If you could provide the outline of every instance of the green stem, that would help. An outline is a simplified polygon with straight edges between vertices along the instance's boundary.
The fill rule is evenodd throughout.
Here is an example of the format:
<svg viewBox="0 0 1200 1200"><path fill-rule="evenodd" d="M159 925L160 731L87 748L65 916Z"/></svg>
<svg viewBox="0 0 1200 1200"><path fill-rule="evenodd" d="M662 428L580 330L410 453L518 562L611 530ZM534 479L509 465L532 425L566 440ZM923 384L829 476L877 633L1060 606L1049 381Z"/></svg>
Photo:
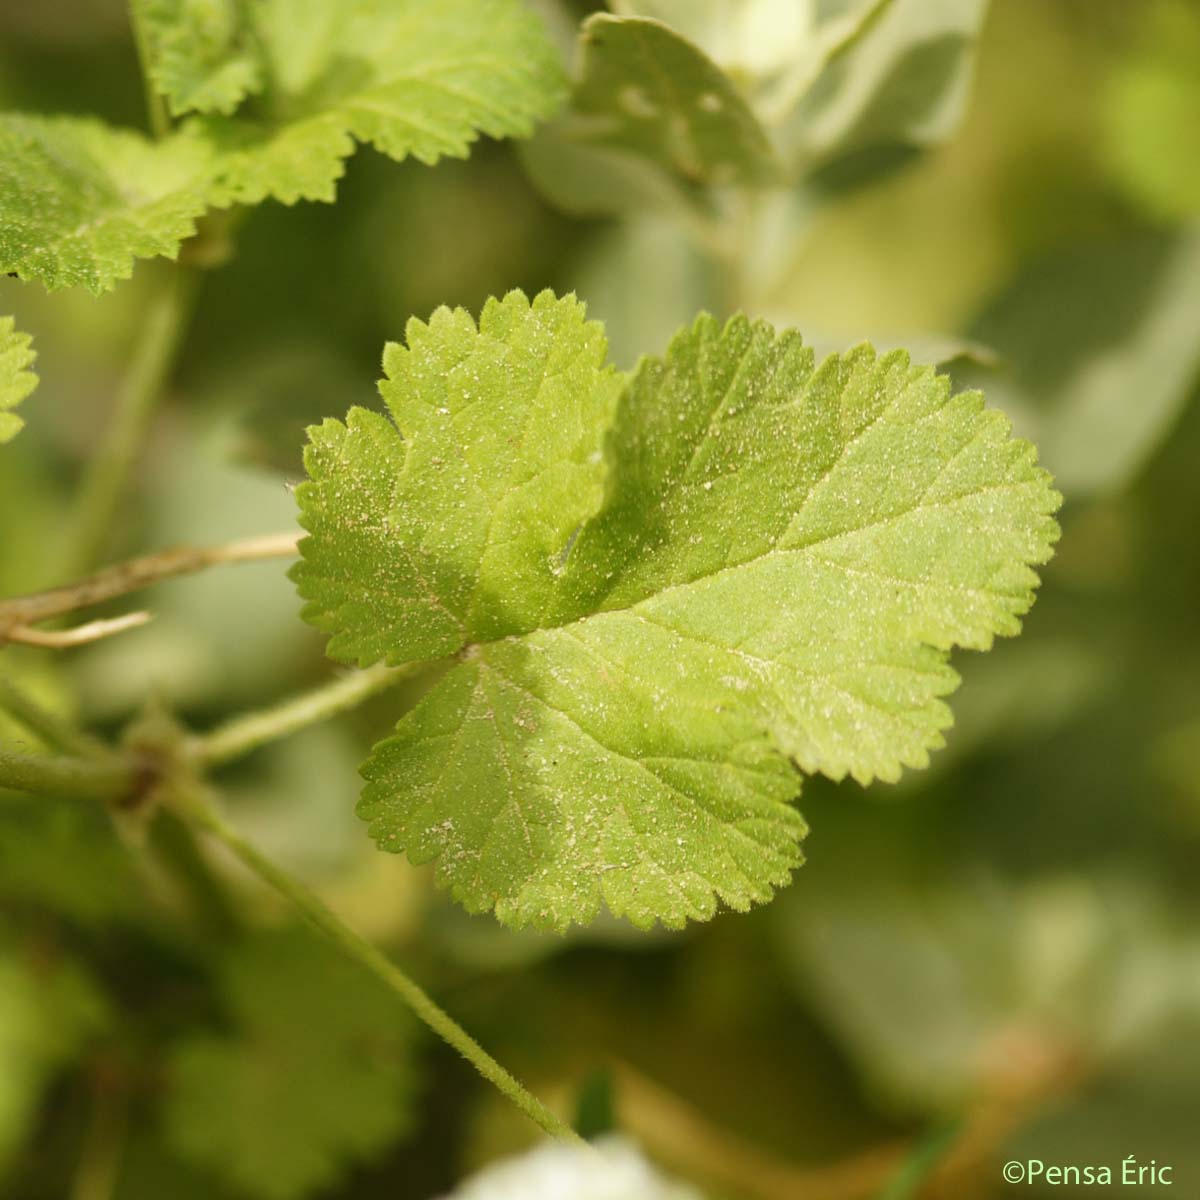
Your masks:
<svg viewBox="0 0 1200 1200"><path fill-rule="evenodd" d="M244 923L235 903L211 865L192 825L171 810L163 810L157 816L149 832L149 847L178 886L195 919L197 928L208 935L212 941L220 942L241 929Z"/></svg>
<svg viewBox="0 0 1200 1200"><path fill-rule="evenodd" d="M83 757L105 757L110 753L105 745L77 728L70 722L45 709L26 692L10 680L0 678L0 707L49 746L66 753Z"/></svg>
<svg viewBox="0 0 1200 1200"><path fill-rule="evenodd" d="M0 747L0 788L50 795L62 795L93 799L108 803L119 801L131 795L136 789L139 773L134 765L124 761L24 755Z"/></svg>
<svg viewBox="0 0 1200 1200"><path fill-rule="evenodd" d="M122 1087L113 1086L103 1077L95 1083L91 1114L84 1142L82 1157L71 1185L70 1200L111 1200L115 1193L128 1131L128 1099Z"/></svg>
<svg viewBox="0 0 1200 1200"><path fill-rule="evenodd" d="M954 1119L946 1123L935 1126L920 1139L895 1175L880 1194L877 1200L913 1200L918 1194L922 1186L936 1170L955 1143L963 1127L962 1119Z"/></svg>
<svg viewBox="0 0 1200 1200"><path fill-rule="evenodd" d="M170 118L163 99L154 86L150 72L151 55L148 37L141 17L139 0L128 0L129 18L137 52L143 85L147 115L152 133L156 139L163 139L170 131Z"/></svg>
<svg viewBox="0 0 1200 1200"><path fill-rule="evenodd" d="M320 722L357 706L372 696L393 686L412 674L412 668L391 668L379 664L338 679L267 709L235 718L207 734L190 739L187 752L194 763L211 768L234 760L269 742L283 738L309 725Z"/></svg>
<svg viewBox="0 0 1200 1200"><path fill-rule="evenodd" d="M313 892L265 857L229 826L206 798L192 791L180 798L186 815L227 847L252 872L291 902L310 923L343 951L393 990L430 1029L466 1058L476 1070L549 1135L564 1142L586 1146L585 1142L478 1044L460 1025L435 1003L429 995L394 964L379 949L344 924Z"/></svg>
<svg viewBox="0 0 1200 1200"><path fill-rule="evenodd" d="M153 413L175 362L192 309L196 285L195 273L173 267L148 315L131 364L119 393L108 436L89 466L79 493L73 543L62 574L70 578L88 570L104 553L131 472L143 446Z"/></svg>

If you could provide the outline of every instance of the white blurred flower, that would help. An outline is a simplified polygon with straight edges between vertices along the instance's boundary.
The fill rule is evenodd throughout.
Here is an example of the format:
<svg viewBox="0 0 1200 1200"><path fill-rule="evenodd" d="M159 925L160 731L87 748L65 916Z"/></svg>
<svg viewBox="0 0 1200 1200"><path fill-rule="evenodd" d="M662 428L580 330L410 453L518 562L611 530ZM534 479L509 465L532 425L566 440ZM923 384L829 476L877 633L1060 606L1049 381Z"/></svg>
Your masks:
<svg viewBox="0 0 1200 1200"><path fill-rule="evenodd" d="M594 1153L555 1143L546 1143L523 1155L495 1164L469 1179L446 1200L703 1200L691 1187L667 1179L657 1172L631 1143L616 1137L597 1142Z"/></svg>

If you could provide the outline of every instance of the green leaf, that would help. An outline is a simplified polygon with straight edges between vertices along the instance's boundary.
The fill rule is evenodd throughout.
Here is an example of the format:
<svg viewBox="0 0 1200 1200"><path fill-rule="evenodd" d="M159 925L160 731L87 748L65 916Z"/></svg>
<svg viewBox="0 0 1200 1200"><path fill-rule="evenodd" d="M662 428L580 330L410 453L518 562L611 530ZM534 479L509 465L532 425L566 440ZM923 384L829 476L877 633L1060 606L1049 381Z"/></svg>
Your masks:
<svg viewBox="0 0 1200 1200"><path fill-rule="evenodd" d="M12 410L35 389L39 378L29 369L36 357L29 335L16 330L12 317L0 317L0 444L10 441L25 423Z"/></svg>
<svg viewBox="0 0 1200 1200"><path fill-rule="evenodd" d="M137 16L149 47L151 78L157 89L166 96L172 113L180 115L190 111L231 113L246 96L260 90L263 84L262 64L255 48L245 0L137 0Z"/></svg>
<svg viewBox="0 0 1200 1200"><path fill-rule="evenodd" d="M413 1086L409 1050L413 1035L412 1024L397 1011L392 994L302 930L257 935L232 949L221 971L222 989L233 1033L197 1034L177 1046L169 1065L170 1091L165 1112L166 1136L178 1154L248 1194L266 1200L290 1200L334 1185L352 1165L372 1158L409 1129Z"/></svg>
<svg viewBox="0 0 1200 1200"><path fill-rule="evenodd" d="M383 659L396 664L451 656L469 643L537 627L545 620L560 582L562 553L572 535L600 506L604 479L603 438L617 401L622 379L604 364L606 345L600 326L585 322L583 305L542 292L531 306L520 292L486 304L478 326L464 310L437 309L428 325L412 319L407 325L407 346L387 345L382 393L408 444L386 418L358 407L351 410L346 425L332 419L313 429L305 463L313 481L300 487L302 513L310 533L303 561L294 572L308 621L332 635L328 650L334 658L364 665Z"/></svg>
<svg viewBox="0 0 1200 1200"><path fill-rule="evenodd" d="M622 148L655 161L689 183L760 184L775 181L780 173L766 133L727 76L696 47L662 23L644 18L623 18L599 14L586 20L581 37L583 72L573 100L574 136L579 141Z"/></svg>
<svg viewBox="0 0 1200 1200"><path fill-rule="evenodd" d="M1056 496L1030 445L1009 439L1007 421L899 352L878 358L868 346L816 365L797 335L737 317L723 328L706 316L676 338L664 360L643 360L612 413L613 378L599 369L604 342L573 300L513 295L485 307L478 333L462 310L409 326L410 350L389 347L384 395L396 425L363 409L314 429L300 501L307 537L295 572L308 620L332 635L329 653L348 661L458 660L369 760L360 811L380 847L439 862L441 878L470 911L494 908L503 922L560 928L595 917L601 904L639 925L711 917L719 898L738 910L767 899L798 863L805 825L788 802L799 786L792 768L867 781L926 764L951 716L940 698L957 684L946 653L955 645L986 650L995 634L1015 634L1056 535Z"/></svg>
<svg viewBox="0 0 1200 1200"><path fill-rule="evenodd" d="M181 241L193 233L209 192L210 151L194 139L174 137L156 144L134 132L115 129L90 119L0 114L0 270L43 282L51 290L80 284L97 295L131 274L135 257L176 256Z"/></svg>
<svg viewBox="0 0 1200 1200"><path fill-rule="evenodd" d="M528 136L536 120L550 114L563 97L562 66L539 21L517 0L444 0L436 5L417 0L338 0L267 0L251 9L253 40L260 46L265 84L262 97L233 117L192 118L188 131L215 147L222 158L217 180L226 198L250 204L271 196L290 204L300 198L329 200L357 138L396 160L412 156L428 164L444 156L464 157L480 132L493 137Z"/></svg>

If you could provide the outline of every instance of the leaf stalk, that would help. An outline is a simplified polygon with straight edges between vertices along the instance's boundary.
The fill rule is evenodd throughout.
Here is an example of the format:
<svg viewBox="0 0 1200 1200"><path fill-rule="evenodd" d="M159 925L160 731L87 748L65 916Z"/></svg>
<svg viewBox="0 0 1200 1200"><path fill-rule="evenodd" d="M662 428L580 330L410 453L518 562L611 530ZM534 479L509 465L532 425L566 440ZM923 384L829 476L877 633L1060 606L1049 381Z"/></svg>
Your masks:
<svg viewBox="0 0 1200 1200"><path fill-rule="evenodd" d="M208 768L219 766L244 756L259 747L358 706L372 696L394 686L414 673L414 668L390 668L381 663L339 678L266 709L234 718L209 733L191 738L185 747L185 754L194 764Z"/></svg>
<svg viewBox="0 0 1200 1200"><path fill-rule="evenodd" d="M151 54L149 41L140 10L140 0L128 0L129 19L138 57L143 86L147 116L151 130L155 138L161 140L170 133L170 117L163 98L156 89L151 74Z"/></svg>
<svg viewBox="0 0 1200 1200"><path fill-rule="evenodd" d="M434 1033L465 1057L476 1070L550 1136L565 1143L587 1146L583 1139L540 1101L478 1043L416 983L376 947L341 921L321 900L303 884L260 853L225 821L201 787L183 788L177 795L181 810L197 826L225 845L253 874L292 903L310 924L395 993Z"/></svg>

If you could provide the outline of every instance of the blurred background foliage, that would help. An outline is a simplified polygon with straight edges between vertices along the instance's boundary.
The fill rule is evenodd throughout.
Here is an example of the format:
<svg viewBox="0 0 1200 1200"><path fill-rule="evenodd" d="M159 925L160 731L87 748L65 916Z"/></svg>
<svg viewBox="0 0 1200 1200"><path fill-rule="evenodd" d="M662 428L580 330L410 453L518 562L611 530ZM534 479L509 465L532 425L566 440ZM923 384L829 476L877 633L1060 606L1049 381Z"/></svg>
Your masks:
<svg viewBox="0 0 1200 1200"><path fill-rule="evenodd" d="M944 363L961 385L981 386L1040 447L1065 496L1062 542L1021 640L955 662L965 676L947 749L896 787L805 782L809 862L775 904L676 934L643 935L606 923L566 939L514 934L454 909L425 872L375 852L353 816L358 761L406 703L394 692L336 723L264 750L229 775L228 800L239 824L364 932L397 951L498 1058L597 1132L616 1127L713 1200L810 1200L879 1196L932 1143L941 1158L919 1195L999 1197L1002 1161L1172 1163L1183 1194L1200 1193L1200 619L1200 69L1200 5L1184 0L965 0L816 3L827 36L859 35L826 63L775 0L628 0L613 8L662 18L728 71L725 110L771 113L792 91L805 97L766 148L715 125L682 156L669 119L650 136L629 108L668 102L606 42L589 46L572 107L525 145L480 143L469 160L428 168L358 152L333 204L265 205L245 215L230 262L207 276L182 362L113 550L120 555L183 541L216 542L290 526L304 425L371 399L382 344L440 303L478 307L509 288L575 290L607 324L615 360L627 367L704 307L721 317L739 309L799 328L822 350L868 339ZM341 969L227 862L183 887L158 864L182 853L166 826L143 856L89 808L5 798L0 817L0 1191L22 1200L190 1197L429 1197L449 1192L469 1170L533 1142L533 1131L445 1048L409 1032L355 974ZM278 563L163 584L146 600L158 619L141 631L62 656L5 649L0 667L50 704L113 731L150 703L202 727L325 678L329 670ZM72 483L99 436L160 263L141 263L132 281L100 300L0 280L0 307L34 335L42 384L18 446L0 451L0 595L53 583ZM0 7L0 106L89 113L140 126L142 94L123 6L111 0ZM569 61L585 5L538 0ZM35 747L36 735L0 716L0 736ZM712 89L698 50L675 47Z"/></svg>

